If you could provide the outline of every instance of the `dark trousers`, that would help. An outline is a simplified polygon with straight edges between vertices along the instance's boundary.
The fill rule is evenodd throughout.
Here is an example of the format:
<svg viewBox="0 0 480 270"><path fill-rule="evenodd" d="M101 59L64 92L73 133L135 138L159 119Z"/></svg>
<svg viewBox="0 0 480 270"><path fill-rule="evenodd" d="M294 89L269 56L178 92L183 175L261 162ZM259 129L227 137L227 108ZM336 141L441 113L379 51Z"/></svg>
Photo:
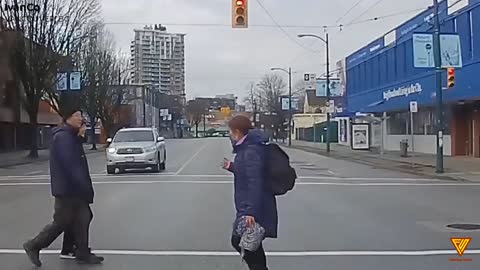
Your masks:
<svg viewBox="0 0 480 270"><path fill-rule="evenodd" d="M250 270L268 270L267 266L267 262L265 252L263 248L263 245L259 245L261 246L254 252L252 252L245 250L244 258L243 258L247 264ZM232 246L234 247L237 252L241 253L241 249L239 246L242 237L238 236L232 235L231 242Z"/></svg>
<svg viewBox="0 0 480 270"><path fill-rule="evenodd" d="M70 226L64 230L64 235L62 247L62 251L67 252L75 252L76 249L75 240L74 228L72 224L71 226ZM90 224L93 218L93 214L92 213L90 220Z"/></svg>
<svg viewBox="0 0 480 270"><path fill-rule="evenodd" d="M68 198L55 198L53 222L45 226L41 232L33 239L29 242L35 249L43 249L51 245L65 230L72 229L74 242L77 248L77 257L87 256L90 252L89 247L89 226L93 215L88 203L78 199Z"/></svg>

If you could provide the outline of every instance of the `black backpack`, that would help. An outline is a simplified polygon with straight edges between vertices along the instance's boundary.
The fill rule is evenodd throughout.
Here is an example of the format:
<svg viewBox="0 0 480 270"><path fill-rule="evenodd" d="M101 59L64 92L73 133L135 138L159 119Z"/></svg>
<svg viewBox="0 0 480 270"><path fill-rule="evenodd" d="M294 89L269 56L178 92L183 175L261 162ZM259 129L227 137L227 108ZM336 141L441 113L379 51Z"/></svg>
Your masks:
<svg viewBox="0 0 480 270"><path fill-rule="evenodd" d="M272 143L266 143L267 151L267 179L268 185L271 189L272 193L277 196L283 195L294 188L295 183L297 176L295 169L291 167L289 157L283 150L279 145Z"/></svg>

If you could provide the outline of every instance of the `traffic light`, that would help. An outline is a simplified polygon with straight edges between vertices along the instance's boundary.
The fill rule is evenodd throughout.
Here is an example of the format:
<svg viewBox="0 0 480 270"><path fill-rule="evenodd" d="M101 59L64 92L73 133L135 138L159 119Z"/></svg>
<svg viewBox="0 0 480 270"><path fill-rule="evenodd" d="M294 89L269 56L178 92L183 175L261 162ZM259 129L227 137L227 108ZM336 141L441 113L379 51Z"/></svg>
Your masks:
<svg viewBox="0 0 480 270"><path fill-rule="evenodd" d="M232 0L232 27L235 28L248 28L248 0Z"/></svg>
<svg viewBox="0 0 480 270"><path fill-rule="evenodd" d="M452 88L455 84L455 69L453 68L447 68L447 89L450 88Z"/></svg>

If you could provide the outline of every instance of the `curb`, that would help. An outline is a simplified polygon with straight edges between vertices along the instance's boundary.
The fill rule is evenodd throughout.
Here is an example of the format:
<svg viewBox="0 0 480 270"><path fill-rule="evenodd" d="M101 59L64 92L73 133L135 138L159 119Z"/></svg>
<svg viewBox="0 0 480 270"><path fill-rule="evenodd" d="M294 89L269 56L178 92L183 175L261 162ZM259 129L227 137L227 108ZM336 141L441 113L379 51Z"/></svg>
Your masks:
<svg viewBox="0 0 480 270"><path fill-rule="evenodd" d="M384 165L370 161L365 160L361 160L347 155L339 155L334 152L327 153L321 149L316 149L308 147L295 146L285 147L299 150L308 152L339 160L345 160L360 164L368 165L380 169L386 169L399 172L425 177L435 179L450 181L464 182L468 182L470 181L459 177L443 175L440 174L424 172L401 168L393 166ZM412 164L408 162L400 161L398 163L407 164ZM368 158L373 159L377 159L379 158L369 156ZM426 167L432 167L430 166L423 166Z"/></svg>
<svg viewBox="0 0 480 270"><path fill-rule="evenodd" d="M31 164L35 164L41 162L48 161L49 159L49 157L48 157L43 156L36 159L31 159L27 157L25 157L22 159L16 162L11 163L4 165L5 164L0 164L0 169L4 169L16 166ZM104 150L103 147L97 147L97 150L89 150L91 149L85 150L85 155L89 155L91 154L104 152L105 148Z"/></svg>

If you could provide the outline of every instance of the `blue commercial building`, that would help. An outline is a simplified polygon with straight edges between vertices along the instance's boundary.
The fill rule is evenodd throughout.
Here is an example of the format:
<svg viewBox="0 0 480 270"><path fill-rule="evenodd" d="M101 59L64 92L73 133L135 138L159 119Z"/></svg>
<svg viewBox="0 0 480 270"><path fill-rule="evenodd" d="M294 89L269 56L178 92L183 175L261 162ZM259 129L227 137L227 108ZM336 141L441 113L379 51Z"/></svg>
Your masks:
<svg viewBox="0 0 480 270"><path fill-rule="evenodd" d="M417 101L420 110L414 114L413 129L415 151L426 153L435 153L436 149L435 128L436 118L435 72L433 68L414 68L412 34L418 33L432 32L433 20L433 7L431 7L364 47L358 50L346 58L346 82L348 111L355 113L371 113L377 116L385 117L382 135L383 147L388 150L398 150L400 141L411 138L409 107L410 101ZM440 1L439 14L442 33L458 33L460 37L462 53L463 67L456 69L456 82L454 87L444 91L445 117L444 150L447 155L480 157L480 0L468 0L454 1ZM446 86L446 71L443 77L443 86Z"/></svg>

